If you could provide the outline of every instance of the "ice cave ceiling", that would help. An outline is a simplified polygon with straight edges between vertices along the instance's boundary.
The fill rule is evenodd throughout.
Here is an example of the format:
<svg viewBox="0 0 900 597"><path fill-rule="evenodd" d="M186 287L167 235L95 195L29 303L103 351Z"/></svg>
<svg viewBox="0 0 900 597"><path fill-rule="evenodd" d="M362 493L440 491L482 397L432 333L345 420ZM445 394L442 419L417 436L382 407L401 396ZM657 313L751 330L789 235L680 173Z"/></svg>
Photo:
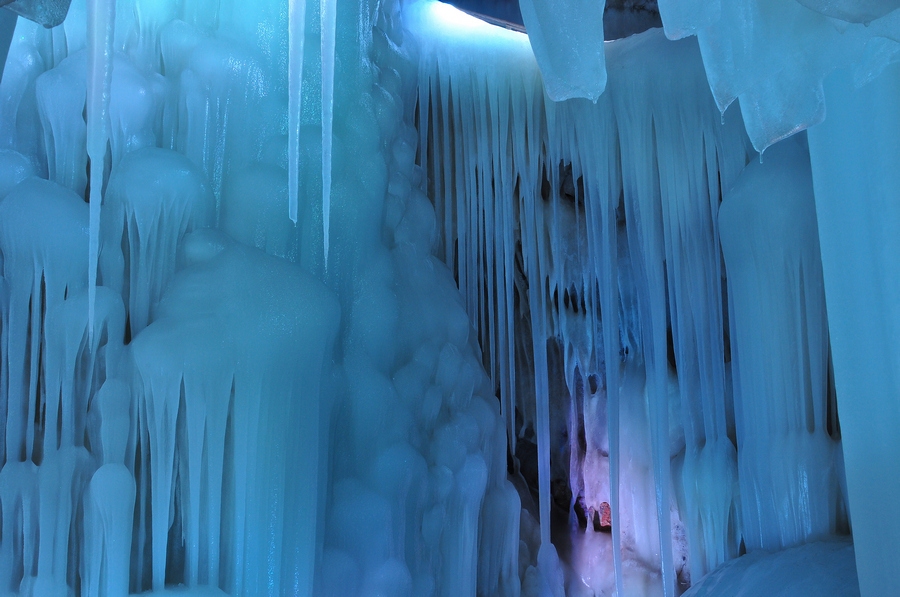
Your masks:
<svg viewBox="0 0 900 597"><path fill-rule="evenodd" d="M9 49L0 81L0 597L117 597L130 594L228 596L558 597L885 596L900 584L900 207L900 5L897 0L517 0L458 0L457 6L418 0L0 0L0 58Z"/></svg>

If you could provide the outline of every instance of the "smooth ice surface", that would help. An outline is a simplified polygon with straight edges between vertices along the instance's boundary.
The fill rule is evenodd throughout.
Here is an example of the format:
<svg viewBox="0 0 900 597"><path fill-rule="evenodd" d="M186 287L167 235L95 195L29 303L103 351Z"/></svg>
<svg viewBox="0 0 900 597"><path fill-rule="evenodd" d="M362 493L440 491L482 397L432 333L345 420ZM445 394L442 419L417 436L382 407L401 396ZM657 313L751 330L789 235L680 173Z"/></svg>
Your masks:
<svg viewBox="0 0 900 597"><path fill-rule="evenodd" d="M0 199L7 195L17 184L34 173L34 168L31 162L22 154L13 150L5 149L0 149Z"/></svg>
<svg viewBox="0 0 900 597"><path fill-rule="evenodd" d="M801 595L827 595L835 597L854 597L860 594L854 564L854 550L852 542L846 541L816 542L774 553L759 551L742 556L715 570L684 594L684 597L718 597L724 595L739 595L743 597L791 597Z"/></svg>
<svg viewBox="0 0 900 597"><path fill-rule="evenodd" d="M900 580L898 567L900 522L894 507L900 491L899 476L885 473L900 468L900 444L895 430L900 422L900 302L898 298L900 275L896 257L900 252L900 169L900 120L895 102L900 88L900 67L892 65L870 84L856 89L849 72L838 72L825 82L830 117L808 132L826 296L834 362L834 374L843 439L843 450L860 588L864 596L894 592Z"/></svg>
<svg viewBox="0 0 900 597"><path fill-rule="evenodd" d="M778 144L766 153L765 162L751 161L726 193L719 215L731 310L731 350L738 357L733 361L735 418L742 503L742 536L747 550L764 549L775 550L826 537L846 525L835 452L841 448L833 394L829 395L829 351L827 317L811 173L803 134ZM791 504L785 504L784 495L796 496Z"/></svg>
<svg viewBox="0 0 900 597"><path fill-rule="evenodd" d="M519 5L534 55L541 72L547 94L552 101L560 101L572 98L586 98L594 102L604 92L607 80L604 50L603 15L606 1L584 0L520 0Z"/></svg>
<svg viewBox="0 0 900 597"><path fill-rule="evenodd" d="M866 81L900 56L900 13L895 0L854 2L806 0L784 2L780 0L754 0L699 2L692 0L667 0L659 2L660 13L667 35L674 39L697 34L711 90L721 111L738 98L748 134L755 148L761 152L778 140L823 121L827 112L821 83L834 68L852 66L858 81Z"/></svg>

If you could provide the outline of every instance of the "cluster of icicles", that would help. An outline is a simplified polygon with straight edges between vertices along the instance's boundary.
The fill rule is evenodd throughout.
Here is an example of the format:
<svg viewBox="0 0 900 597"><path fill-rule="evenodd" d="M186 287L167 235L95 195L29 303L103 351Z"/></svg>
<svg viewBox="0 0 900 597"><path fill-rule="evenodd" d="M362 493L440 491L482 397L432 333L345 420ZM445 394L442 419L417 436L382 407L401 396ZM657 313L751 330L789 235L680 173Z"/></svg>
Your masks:
<svg viewBox="0 0 900 597"><path fill-rule="evenodd" d="M610 79L600 100L549 101L526 36L493 29L439 4L413 12L410 24L421 44L419 121L422 162L442 229L440 253L457 274L468 312L478 327L486 366L498 387L513 453L518 436L535 434L538 451L541 539L549 542L551 477L567 467L573 498L598 511L603 501L611 504L614 587L598 582L594 590L671 595L745 549L778 549L846 531L846 515L842 509L833 394L829 393L827 328L808 159L802 138L794 149L776 150L765 175L756 174L752 148L736 110L721 115L711 97L695 41L670 42L657 30L605 45ZM571 410L554 406L547 340L559 340ZM730 188L734 206L775 201L766 218L720 216L720 204ZM765 239L781 225L801 227L802 237L784 230L784 246ZM754 296L773 297L762 310Z"/></svg>
<svg viewBox="0 0 900 597"><path fill-rule="evenodd" d="M4 79L3 139L0 214L3 446L0 591L28 595L119 595L185 584L196 595L344 595L390 588L404 594L519 594L521 576L533 560L519 561L519 497L505 478L504 430L451 276L433 255L434 209L417 186L416 138L406 97L415 87L415 70L403 47L398 3L384 3L363 49L379 67L345 73L361 97L348 97L329 125L330 94L296 93L314 56L302 39L315 8L298 2L284 15L279 3L136 2L134 15L105 3L91 4L91 19L75 5L63 26L48 31L21 21ZM335 3L322 3L323 89L334 84ZM335 214L341 220L330 243L321 225L329 217L330 126L335 136ZM339 293L328 290L308 272L317 272ZM345 19L370 17L367 5ZM324 268L327 252L339 267Z"/></svg>
<svg viewBox="0 0 900 597"><path fill-rule="evenodd" d="M2 341L0 483L3 523L0 544L0 590L27 595L67 595L76 586L86 595L119 595L172 582L226 587L233 594L254 594L259 586L302 593L311 591L317 541L315 521L292 520L286 502L304 512L316 512L320 385L337 331L338 311L334 296L295 265L233 242L244 239L280 257L297 260L297 230L274 230L264 203L279 204L279 215L288 216L287 179L273 182L271 169L246 157L279 151L267 147L266 111L251 119L270 70L239 44L228 45L211 35L209 6L154 2L139 3L117 18L115 0L93 0L73 7L65 24L48 31L21 19L4 78L3 144L3 186L0 190L0 300ZM330 120L333 89L335 2L323 3L323 120ZM303 61L303 20L291 34L291 71ZM330 170L330 122L323 129L323 169ZM290 131L291 159L300 160L299 124ZM265 523L280 511L285 525L276 531ZM255 164L226 180L223 168ZM293 177L291 217L296 221L297 176ZM322 198L326 228L330 188L326 183ZM291 102L291 123L299 123L300 103ZM122 20L132 26L116 35L114 25ZM206 228L218 224L231 238ZM255 183L260 199L245 192Z"/></svg>

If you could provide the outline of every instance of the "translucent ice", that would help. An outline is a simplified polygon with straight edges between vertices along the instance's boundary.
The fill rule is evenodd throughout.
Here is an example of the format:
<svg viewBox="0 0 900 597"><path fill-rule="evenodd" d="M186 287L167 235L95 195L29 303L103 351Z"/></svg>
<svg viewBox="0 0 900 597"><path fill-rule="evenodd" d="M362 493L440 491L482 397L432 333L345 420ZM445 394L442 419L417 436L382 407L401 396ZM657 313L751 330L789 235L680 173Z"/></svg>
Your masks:
<svg viewBox="0 0 900 597"><path fill-rule="evenodd" d="M835 534L841 521L840 492L834 461L836 427L828 393L828 334L820 254L808 157L802 138L785 141L769 149L764 163L750 162L725 196L719 218L731 302L732 350L740 356L735 361L735 410L743 517L742 532L746 548L775 550ZM783 495L800 496L787 508Z"/></svg>
<svg viewBox="0 0 900 597"><path fill-rule="evenodd" d="M862 81L894 61L899 51L897 33L898 4L895 0L854 2L809 0L782 2L778 0L750 0L705 3L669 0L658 4L667 35L674 38L697 34L710 86L721 111L739 97L744 121L755 148L760 152L778 140L822 121L826 114L821 82L833 69L852 65Z"/></svg>
<svg viewBox="0 0 900 597"><path fill-rule="evenodd" d="M605 89L607 80L604 51L603 16L605 1L581 0L550 1L546 0L519 0L522 16L535 57L542 74L545 88L551 100L560 101L571 98L585 98L595 101Z"/></svg>

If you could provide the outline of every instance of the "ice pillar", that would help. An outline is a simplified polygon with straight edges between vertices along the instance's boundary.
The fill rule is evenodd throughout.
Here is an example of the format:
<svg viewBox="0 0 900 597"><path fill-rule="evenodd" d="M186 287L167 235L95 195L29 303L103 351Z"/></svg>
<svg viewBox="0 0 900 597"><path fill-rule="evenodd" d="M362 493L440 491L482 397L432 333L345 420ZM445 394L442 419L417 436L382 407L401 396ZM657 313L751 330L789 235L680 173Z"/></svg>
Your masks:
<svg viewBox="0 0 900 597"><path fill-rule="evenodd" d="M846 72L836 72L826 82L827 120L808 131L830 332L833 340L833 359L858 575L862 596L889 595L900 582L900 519L895 512L900 491L900 437L900 299L900 133L900 113L896 104L900 91L900 65L894 63L869 85L856 89Z"/></svg>

